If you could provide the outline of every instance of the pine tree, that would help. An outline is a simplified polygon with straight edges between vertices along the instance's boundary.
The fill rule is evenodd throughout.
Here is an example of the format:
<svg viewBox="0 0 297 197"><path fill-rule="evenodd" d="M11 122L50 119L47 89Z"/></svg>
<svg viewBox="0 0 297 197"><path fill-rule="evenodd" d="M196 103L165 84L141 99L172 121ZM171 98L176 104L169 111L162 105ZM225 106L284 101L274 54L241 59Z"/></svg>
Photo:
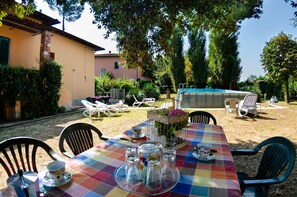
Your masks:
<svg viewBox="0 0 297 197"><path fill-rule="evenodd" d="M51 10L58 10L59 15L62 16L62 29L64 32L65 28L65 20L69 22L73 22L81 17L81 15L84 9L84 3L79 2L81 1L73 0L61 0L59 5L56 0L46 0Z"/></svg>

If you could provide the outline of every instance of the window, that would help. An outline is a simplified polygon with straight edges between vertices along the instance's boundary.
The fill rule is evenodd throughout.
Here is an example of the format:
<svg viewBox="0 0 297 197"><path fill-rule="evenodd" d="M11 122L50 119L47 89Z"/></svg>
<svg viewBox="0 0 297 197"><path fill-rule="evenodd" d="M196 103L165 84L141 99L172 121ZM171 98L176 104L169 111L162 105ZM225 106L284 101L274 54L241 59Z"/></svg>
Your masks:
<svg viewBox="0 0 297 197"><path fill-rule="evenodd" d="M101 71L100 75L104 75L106 73L106 69L104 68L102 68Z"/></svg>
<svg viewBox="0 0 297 197"><path fill-rule="evenodd" d="M114 69L119 69L119 65L118 62L114 62Z"/></svg>
<svg viewBox="0 0 297 197"><path fill-rule="evenodd" d="M51 52L50 53L50 60L53 61L55 60L55 53Z"/></svg>
<svg viewBox="0 0 297 197"><path fill-rule="evenodd" d="M7 65L9 62L9 50L10 40L9 38L1 37L0 35L0 64L2 64Z"/></svg>

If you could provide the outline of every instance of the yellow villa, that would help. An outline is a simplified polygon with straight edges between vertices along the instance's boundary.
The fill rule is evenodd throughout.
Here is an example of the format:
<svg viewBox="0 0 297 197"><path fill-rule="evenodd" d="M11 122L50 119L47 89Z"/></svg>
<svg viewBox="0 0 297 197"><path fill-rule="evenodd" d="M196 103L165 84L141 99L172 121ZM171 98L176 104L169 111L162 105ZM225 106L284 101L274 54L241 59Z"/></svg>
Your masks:
<svg viewBox="0 0 297 197"><path fill-rule="evenodd" d="M41 13L36 11L33 15L20 19L12 15L7 16L2 20L3 24L0 28L0 64L8 64L11 66L21 66L25 68L32 68L39 69L39 64L40 60L48 59L57 61L58 63L62 65L62 86L60 91L61 95L59 102L59 106L64 106L70 110L73 106L80 105L80 100L90 96L94 96L94 58L94 52L97 51L104 50L103 48L66 32L60 30L52 26L61 22Z"/></svg>

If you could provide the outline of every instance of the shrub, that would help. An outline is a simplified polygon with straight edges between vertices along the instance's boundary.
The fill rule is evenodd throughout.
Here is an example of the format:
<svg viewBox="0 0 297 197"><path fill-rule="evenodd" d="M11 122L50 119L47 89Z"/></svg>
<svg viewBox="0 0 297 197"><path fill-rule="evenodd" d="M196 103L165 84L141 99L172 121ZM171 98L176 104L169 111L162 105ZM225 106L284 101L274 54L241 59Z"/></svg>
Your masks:
<svg viewBox="0 0 297 197"><path fill-rule="evenodd" d="M112 88L117 88L121 90L125 89L126 93L127 92L131 89L137 88L138 86L137 82L134 80L123 78L119 78L115 80L114 81L114 85L113 83L114 87Z"/></svg>
<svg viewBox="0 0 297 197"><path fill-rule="evenodd" d="M31 119L46 115L52 115L58 113L59 109L58 105L59 97L60 97L59 93L61 85L61 80L62 76L61 71L61 65L55 62L49 61L45 61L43 66L41 70L30 69L19 67L14 67L8 66L0 67L0 103L7 102L11 105L15 105L16 100L21 100L21 107L22 119Z"/></svg>
<svg viewBox="0 0 297 197"><path fill-rule="evenodd" d="M125 99L125 103L131 106L134 102L135 100L133 96L134 94L135 96L139 101L143 99L143 95L142 91L138 88L132 88L134 89L130 89L127 93Z"/></svg>
<svg viewBox="0 0 297 197"><path fill-rule="evenodd" d="M144 97L148 98L152 98L159 99L160 96L160 92L158 87L153 83L145 83L143 89L142 88L144 96Z"/></svg>
<svg viewBox="0 0 297 197"><path fill-rule="evenodd" d="M42 87L41 91L42 99L42 105L41 105L44 111L44 115L49 115L58 114L59 110L58 102L60 97L60 89L62 84L61 79L62 81L62 76L61 65L54 61L44 61L42 67L40 71L41 83Z"/></svg>
<svg viewBox="0 0 297 197"><path fill-rule="evenodd" d="M114 88L122 90L125 89L125 92L129 92L130 89L134 89L138 87L138 85L135 80L128 79L124 78L112 79L108 76L110 75L101 75L103 76L95 77L95 95L102 95L106 93L104 92L109 92L110 90L110 89Z"/></svg>
<svg viewBox="0 0 297 197"><path fill-rule="evenodd" d="M106 93L104 92L108 92L112 87L112 81L111 77L107 74L102 75L97 77L95 77L95 95L102 95Z"/></svg>
<svg viewBox="0 0 297 197"><path fill-rule="evenodd" d="M59 114L64 113L66 112L66 108L64 106L60 106L58 112Z"/></svg>
<svg viewBox="0 0 297 197"><path fill-rule="evenodd" d="M139 80L138 83L140 88L143 89L143 88L145 85L145 84L149 83L153 83L151 81L147 80Z"/></svg>

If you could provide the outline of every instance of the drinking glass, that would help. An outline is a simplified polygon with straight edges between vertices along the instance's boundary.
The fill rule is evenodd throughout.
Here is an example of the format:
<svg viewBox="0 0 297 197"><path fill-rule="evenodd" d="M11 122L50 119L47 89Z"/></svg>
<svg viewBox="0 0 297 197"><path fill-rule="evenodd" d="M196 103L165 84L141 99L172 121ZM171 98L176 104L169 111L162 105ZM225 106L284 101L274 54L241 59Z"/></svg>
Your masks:
<svg viewBox="0 0 297 197"><path fill-rule="evenodd" d="M128 161L131 161L129 160L133 161L137 158L138 158L137 148L133 146L126 146L125 151L125 162L126 166L128 165Z"/></svg>
<svg viewBox="0 0 297 197"><path fill-rule="evenodd" d="M127 161L127 165L125 171L126 169L126 180L128 184L135 184L141 182L141 174L138 168L139 159L137 158L136 157L133 161L132 158Z"/></svg>
<svg viewBox="0 0 297 197"><path fill-rule="evenodd" d="M176 173L176 151L175 147L166 147L163 149L163 153L162 157L163 161L162 172L162 180L167 183L174 181L175 181L176 177L175 175Z"/></svg>
<svg viewBox="0 0 297 197"><path fill-rule="evenodd" d="M161 182L162 178L161 171L161 166L159 161L157 160L151 160L148 162L147 173L147 178L146 185L149 190L156 190L161 188Z"/></svg>

